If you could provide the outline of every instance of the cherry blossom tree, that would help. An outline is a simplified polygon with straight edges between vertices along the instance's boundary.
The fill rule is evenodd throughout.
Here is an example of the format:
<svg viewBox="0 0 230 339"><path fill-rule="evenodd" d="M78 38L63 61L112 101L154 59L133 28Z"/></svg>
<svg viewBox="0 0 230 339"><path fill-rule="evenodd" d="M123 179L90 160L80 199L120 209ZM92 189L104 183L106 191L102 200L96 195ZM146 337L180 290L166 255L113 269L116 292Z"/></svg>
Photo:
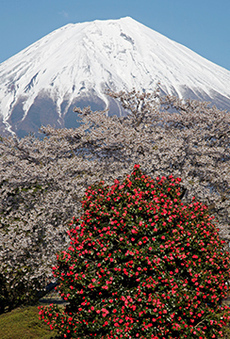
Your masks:
<svg viewBox="0 0 230 339"><path fill-rule="evenodd" d="M170 175L183 178L183 201L190 201L193 196L208 206L210 214L215 215L222 238L229 240L229 216L230 170L229 166L230 154L230 114L206 103L195 101L185 101L169 96L161 97L157 90L152 93L141 93L133 91L129 93L107 93L114 99L119 100L126 113L125 117L109 116L107 111L92 112L89 107L75 110L81 120L81 125L75 129L55 129L50 126L42 127L43 138L39 139L31 134L19 140L15 137L1 138L0 143L0 264L0 280L3 287L0 293L2 310L6 302L12 308L18 304L31 302L38 295L37 291L43 289L52 277L51 266L55 264L57 252L69 243L66 234L70 220L79 214L80 202L87 187L101 179L110 185L115 178L122 178L125 174L130 173L135 163L139 163L147 175L155 176Z"/></svg>

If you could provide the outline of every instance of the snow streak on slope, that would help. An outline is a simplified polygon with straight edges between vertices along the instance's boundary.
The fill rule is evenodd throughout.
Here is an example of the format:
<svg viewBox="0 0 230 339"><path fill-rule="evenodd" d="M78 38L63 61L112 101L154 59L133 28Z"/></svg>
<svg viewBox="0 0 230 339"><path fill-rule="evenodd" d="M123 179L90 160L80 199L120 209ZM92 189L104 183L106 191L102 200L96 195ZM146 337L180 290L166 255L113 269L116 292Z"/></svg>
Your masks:
<svg viewBox="0 0 230 339"><path fill-rule="evenodd" d="M67 25L51 33L6 61L0 65L0 113L3 117L3 121L6 125L14 108L20 101L21 107L20 119L23 120L38 96L45 93L53 102L60 119L64 116L71 104L77 98L88 93L92 93L103 101L108 106L108 100L104 93L105 88L111 88L115 90L153 90L160 81L162 91L183 97L186 91L201 94L208 98L219 95L230 101L230 72L221 67L214 64L181 45L148 28L129 17L118 20L97 21Z"/></svg>

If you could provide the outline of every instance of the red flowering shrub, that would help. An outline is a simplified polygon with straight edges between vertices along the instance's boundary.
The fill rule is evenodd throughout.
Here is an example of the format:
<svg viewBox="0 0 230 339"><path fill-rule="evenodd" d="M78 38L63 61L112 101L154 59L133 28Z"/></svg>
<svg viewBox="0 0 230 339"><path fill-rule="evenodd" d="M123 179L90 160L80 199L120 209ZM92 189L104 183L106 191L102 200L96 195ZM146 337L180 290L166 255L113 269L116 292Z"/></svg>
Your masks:
<svg viewBox="0 0 230 339"><path fill-rule="evenodd" d="M230 274L230 256L223 249L223 242L219 238L216 228L208 214L207 207L194 200L187 207L181 201L182 189L179 178L164 177L153 180L143 174L137 164L133 172L122 183L115 181L113 186L105 186L103 182L87 189L82 205L83 213L80 219L73 219L69 232L71 242L67 251L63 251L58 256L58 266L53 268L54 275L60 281L59 294L68 302L63 312L56 306L40 307L40 319L44 319L52 328L57 328L64 338L96 338L100 339L125 338L154 338L216 338L222 336L222 328L230 320L230 309L221 305L221 300L227 296L227 284Z"/></svg>

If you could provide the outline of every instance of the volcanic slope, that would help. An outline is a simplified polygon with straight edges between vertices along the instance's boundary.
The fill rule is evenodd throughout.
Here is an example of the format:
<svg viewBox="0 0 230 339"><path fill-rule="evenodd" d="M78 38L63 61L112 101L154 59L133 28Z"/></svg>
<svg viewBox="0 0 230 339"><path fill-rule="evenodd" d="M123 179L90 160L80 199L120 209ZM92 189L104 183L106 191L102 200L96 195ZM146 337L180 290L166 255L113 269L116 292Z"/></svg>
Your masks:
<svg viewBox="0 0 230 339"><path fill-rule="evenodd" d="M210 101L215 104L218 108L230 110L230 72L200 56L177 42L173 41L129 17L125 17L118 20L95 21L67 25L54 31L14 56L0 64L0 134L15 132L18 136L23 136L29 132L36 132L40 126L50 124L56 127L76 127L78 123L76 113L73 113L73 106L81 107L91 105L92 109L99 109L110 108L110 114L122 114L120 107L105 95L105 89L120 90L128 91L132 89L150 91L154 90L160 81L161 92L176 95L180 97Z"/></svg>

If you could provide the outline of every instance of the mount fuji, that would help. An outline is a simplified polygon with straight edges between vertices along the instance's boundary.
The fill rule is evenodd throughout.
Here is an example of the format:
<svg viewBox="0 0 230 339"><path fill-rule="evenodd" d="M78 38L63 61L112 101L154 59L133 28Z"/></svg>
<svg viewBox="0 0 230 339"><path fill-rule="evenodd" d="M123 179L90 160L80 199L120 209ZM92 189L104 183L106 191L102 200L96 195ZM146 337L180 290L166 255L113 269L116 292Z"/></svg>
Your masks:
<svg viewBox="0 0 230 339"><path fill-rule="evenodd" d="M20 137L32 132L37 133L40 126L50 124L55 127L74 127L78 126L77 115L73 111L74 106L84 107L90 105L93 110L109 108L111 114L123 114L117 102L105 95L105 89L130 91L134 88L141 91L151 91L155 89L158 83L161 91L166 94L176 95L181 98L186 98L210 101L219 108L230 110L230 72L198 55L194 52L178 43L173 41L129 17L125 17L118 20L97 21L73 24L69 24L47 35L19 53L0 64L0 134L6 135L14 133Z"/></svg>

